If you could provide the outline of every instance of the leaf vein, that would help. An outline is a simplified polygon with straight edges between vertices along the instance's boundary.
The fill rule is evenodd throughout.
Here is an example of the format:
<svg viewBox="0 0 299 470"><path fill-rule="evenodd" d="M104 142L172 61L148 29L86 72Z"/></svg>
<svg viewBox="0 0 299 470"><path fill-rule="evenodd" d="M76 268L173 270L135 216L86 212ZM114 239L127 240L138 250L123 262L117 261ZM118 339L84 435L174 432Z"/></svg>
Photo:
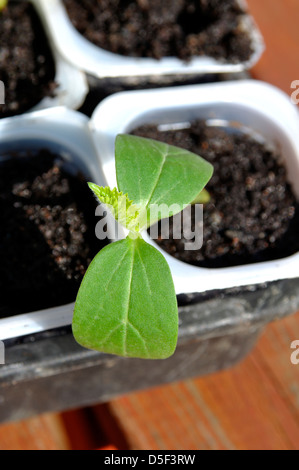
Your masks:
<svg viewBox="0 0 299 470"><path fill-rule="evenodd" d="M127 255L129 251L129 248L128 248L118 263L115 267L110 277L110 278L106 284L105 288L105 292L108 292L110 284L111 284L113 278L117 272L122 263Z"/></svg>
<svg viewBox="0 0 299 470"><path fill-rule="evenodd" d="M146 342L143 337L139 330L130 322L128 322L128 326L132 328L140 339L142 341L146 354L147 354L149 358L150 356L146 343Z"/></svg>
<svg viewBox="0 0 299 470"><path fill-rule="evenodd" d="M100 346L104 346L115 332L123 326L121 323L120 325L118 325L110 331L108 335L101 341Z"/></svg>
<svg viewBox="0 0 299 470"><path fill-rule="evenodd" d="M142 269L144 273L147 284L149 290L150 296L151 299L153 294L151 287L148 276L145 265L142 258L141 254L138 248L137 247L137 252L141 263Z"/></svg>
<svg viewBox="0 0 299 470"><path fill-rule="evenodd" d="M127 325L129 322L129 313L131 298L132 283L133 277L134 260L135 256L135 245L133 245L133 250L132 261L130 271L128 287L128 298L125 307L123 322L126 326L125 328L124 343L123 349L125 357L127 354Z"/></svg>
<svg viewBox="0 0 299 470"><path fill-rule="evenodd" d="M154 183L153 188L148 198L146 206L148 208L150 202L155 190L156 190L157 187L167 158L169 154L169 146L167 146L167 149L165 153L162 153L161 151L162 156L162 160L157 177Z"/></svg>

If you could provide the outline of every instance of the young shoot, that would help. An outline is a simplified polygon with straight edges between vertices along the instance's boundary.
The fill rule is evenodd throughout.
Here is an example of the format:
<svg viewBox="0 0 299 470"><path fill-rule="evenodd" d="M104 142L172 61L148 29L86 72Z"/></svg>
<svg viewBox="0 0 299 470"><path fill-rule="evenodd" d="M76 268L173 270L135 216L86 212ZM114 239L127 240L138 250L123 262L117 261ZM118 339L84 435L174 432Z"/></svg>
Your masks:
<svg viewBox="0 0 299 470"><path fill-rule="evenodd" d="M5 9L6 5L7 7L8 0L0 0L0 12Z"/></svg>
<svg viewBox="0 0 299 470"><path fill-rule="evenodd" d="M177 214L196 199L210 179L213 172L212 166L200 157L190 152L153 140L127 135L119 135L116 140L116 172L118 189L104 188L89 182L89 186L100 202L108 208L115 219L127 229L128 235L126 239L108 245L93 260L82 282L76 301L73 323L73 334L78 343L86 348L116 355L146 359L166 359L174 354L178 337L178 307L175 289L170 269L163 255L155 248L144 241L142 237L142 232L160 220ZM160 211L151 211L152 206L163 207Z"/></svg>

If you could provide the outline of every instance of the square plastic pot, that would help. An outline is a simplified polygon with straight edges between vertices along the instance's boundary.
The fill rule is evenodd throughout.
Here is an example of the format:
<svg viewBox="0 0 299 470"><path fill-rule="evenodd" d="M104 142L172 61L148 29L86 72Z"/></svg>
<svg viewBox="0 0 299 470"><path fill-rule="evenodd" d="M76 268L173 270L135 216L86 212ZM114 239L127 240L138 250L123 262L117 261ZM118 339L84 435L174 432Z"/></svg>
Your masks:
<svg viewBox="0 0 299 470"><path fill-rule="evenodd" d="M248 14L244 15L242 27L249 35L252 45L252 55L248 61L234 64L216 60L210 57L195 57L188 63L173 57L165 57L158 61L150 58L135 58L122 56L97 47L82 36L73 26L61 0L35 0L38 4L39 11L44 20L48 32L57 50L64 57L74 66L79 68L91 76L98 79L113 78L125 78L136 85L145 77L150 77L151 82L161 83L169 82L171 76L174 80L181 76L189 77L210 74L237 73L249 70L260 58L264 50L264 45L262 37L252 17ZM245 1L239 0L240 4L246 9Z"/></svg>
<svg viewBox="0 0 299 470"><path fill-rule="evenodd" d="M286 95L277 89L264 83L251 80L240 81L146 91L126 92L115 95L103 101L96 110L91 121L96 146L99 151L105 177L111 187L116 187L114 152L114 142L117 134L127 133L144 124L155 124L175 129L177 125L199 119L208 120L228 126L232 123L237 123L248 133L260 139L270 146L279 149L284 159L289 181L295 194L299 198L299 146L298 142L299 118L297 109ZM215 269L200 268L181 262L161 250L166 258L172 270L177 294L191 294L266 283L284 279L293 279L299 277L299 253L284 259L235 267ZM151 243L149 236L145 232L144 237Z"/></svg>

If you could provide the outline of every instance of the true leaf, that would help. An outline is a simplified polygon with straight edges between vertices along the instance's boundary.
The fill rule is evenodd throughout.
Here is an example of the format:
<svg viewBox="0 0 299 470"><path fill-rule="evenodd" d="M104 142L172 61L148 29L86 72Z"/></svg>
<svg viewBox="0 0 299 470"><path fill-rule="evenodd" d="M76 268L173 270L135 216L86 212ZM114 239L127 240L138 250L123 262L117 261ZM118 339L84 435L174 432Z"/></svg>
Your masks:
<svg viewBox="0 0 299 470"><path fill-rule="evenodd" d="M210 179L213 173L213 167L202 158L188 151L149 139L128 135L119 135L116 140L116 169L118 186L119 190L126 194L138 205L146 208L147 213L146 218L148 227L162 218L166 218L180 212L198 196ZM156 214L151 211L151 206L164 204L160 214ZM172 205L174 210L168 212Z"/></svg>
<svg viewBox="0 0 299 470"><path fill-rule="evenodd" d="M74 336L78 343L87 348L127 357L135 357L147 359L165 359L173 354L176 347L178 332L178 311L176 295L170 270L164 257L153 247L147 244L139 237L133 239L129 238L109 245L100 252L91 264L86 274L79 291L76 303L73 322L73 330Z"/></svg>
<svg viewBox="0 0 299 470"><path fill-rule="evenodd" d="M106 206L110 211L114 218L121 224L127 228L132 231L136 231L136 227L140 227L138 223L140 212L138 207L129 199L127 195L120 192L115 187L112 191L110 187L101 187L93 183L88 183L89 187L93 192L100 202Z"/></svg>

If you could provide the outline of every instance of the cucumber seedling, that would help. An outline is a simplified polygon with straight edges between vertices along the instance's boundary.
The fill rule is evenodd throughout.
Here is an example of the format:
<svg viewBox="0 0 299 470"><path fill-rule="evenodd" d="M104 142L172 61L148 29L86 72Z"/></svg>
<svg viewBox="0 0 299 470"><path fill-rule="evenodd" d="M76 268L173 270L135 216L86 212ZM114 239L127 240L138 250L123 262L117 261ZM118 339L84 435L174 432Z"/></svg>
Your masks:
<svg viewBox="0 0 299 470"><path fill-rule="evenodd" d="M168 218L180 212L191 203L196 200L212 176L213 167L200 157L188 151L149 139L128 135L120 135L116 137L115 149L117 188L100 187L93 183L89 183L90 188L101 203L107 207L118 222L124 226L128 233L127 239L112 243L99 252L91 264L82 282L76 301L73 322L73 333L77 342L86 348L126 357L135 357L145 359L166 359L174 354L178 337L178 305L173 281L170 269L163 255L155 248L144 241L141 233L163 218ZM160 211L151 209L158 206ZM203 200L208 199L205 192Z"/></svg>

